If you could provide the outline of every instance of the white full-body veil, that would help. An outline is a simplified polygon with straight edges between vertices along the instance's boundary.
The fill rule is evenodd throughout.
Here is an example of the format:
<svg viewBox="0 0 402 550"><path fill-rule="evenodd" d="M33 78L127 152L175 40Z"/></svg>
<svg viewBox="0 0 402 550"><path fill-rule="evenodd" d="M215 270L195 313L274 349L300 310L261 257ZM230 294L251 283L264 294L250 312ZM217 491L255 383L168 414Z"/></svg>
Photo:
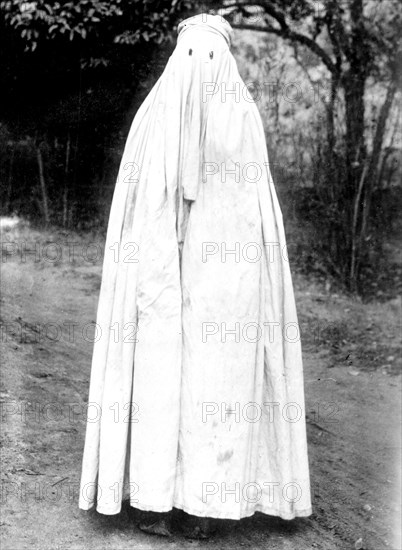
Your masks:
<svg viewBox="0 0 402 550"><path fill-rule="evenodd" d="M129 495L131 505L143 510L167 511L175 507L199 516L239 519L259 511L288 519L311 514L301 350L293 290L281 212L270 174L263 127L256 105L250 100L230 50L231 26L219 16L199 15L179 24L179 40L166 68L136 114L126 142L110 212L97 317L97 340L94 345L79 505L83 510L95 507L103 514L118 514L124 494ZM192 204L187 217L185 204Z"/></svg>

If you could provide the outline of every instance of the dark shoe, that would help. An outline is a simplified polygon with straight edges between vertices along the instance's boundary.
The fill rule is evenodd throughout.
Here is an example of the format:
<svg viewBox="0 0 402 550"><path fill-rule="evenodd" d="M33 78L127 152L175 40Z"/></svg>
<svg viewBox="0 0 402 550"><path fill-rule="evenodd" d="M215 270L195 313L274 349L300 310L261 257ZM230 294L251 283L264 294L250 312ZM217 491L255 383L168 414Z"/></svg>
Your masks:
<svg viewBox="0 0 402 550"><path fill-rule="evenodd" d="M171 537L170 513L148 512L142 512L141 516L142 516L138 524L138 528L144 532L149 534L167 537Z"/></svg>
<svg viewBox="0 0 402 550"><path fill-rule="evenodd" d="M216 531L216 521L210 518L194 516L186 513L180 510L175 510L174 519L174 527L180 530L185 537L191 539L204 540L210 538Z"/></svg>

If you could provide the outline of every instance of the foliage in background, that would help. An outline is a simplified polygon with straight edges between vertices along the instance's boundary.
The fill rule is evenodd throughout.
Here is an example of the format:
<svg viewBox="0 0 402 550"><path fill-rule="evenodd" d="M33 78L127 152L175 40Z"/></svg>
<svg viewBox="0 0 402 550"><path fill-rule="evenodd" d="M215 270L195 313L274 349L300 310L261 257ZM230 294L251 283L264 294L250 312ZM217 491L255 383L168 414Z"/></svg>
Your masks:
<svg viewBox="0 0 402 550"><path fill-rule="evenodd" d="M328 227L341 233L343 229L340 223L343 213L337 210L337 205L326 200L326 195L321 196L318 181L330 187L334 182L325 162L326 128L326 105L330 100L329 85L325 70L314 55L303 49L296 50L280 37L272 36L268 40L263 34L250 31L239 33L234 45L234 52L242 75L247 85L247 92L256 101L264 123L267 137L271 171L280 196L286 224L292 262L310 274L314 273L325 279L343 281L339 266L335 263L333 253L329 248L325 233ZM378 262L382 260L384 246L398 229L398 217L402 204L401 183L401 122L397 101L391 111L384 138L379 179L374 191L370 217L371 225L365 258L360 271L360 286L364 286L364 292L380 291L376 286L379 278L400 278L401 274L380 269ZM386 92L385 83L371 81L367 86L366 99L366 132L369 141L375 126L379 99L383 99ZM344 129L344 104L338 101L337 112L337 131Z"/></svg>
<svg viewBox="0 0 402 550"><path fill-rule="evenodd" d="M267 131L274 176L282 196L287 185L288 200L284 206L293 205L292 217L303 221L303 236L308 235L310 248L314 245L314 263L355 291L364 280L364 270L374 262L373 251L380 250L386 236L385 227L395 209L394 190L400 170L399 154L401 149L398 102L401 10L398 0L281 0L205 2L201 5L193 1L82 0L66 2L12 0L0 3L0 59L2 106L7 106L0 119L0 170L3 211L31 216L36 207L37 219L70 227L105 224L116 174L127 131L137 107L159 75L173 47L175 25L180 18L200 12L220 13L231 21L241 37L254 37L251 41L243 40L235 53L240 62L242 75L263 87L265 80L282 88L282 102L272 87L257 100ZM303 86L303 99L292 101L298 86L287 86L293 82Z"/></svg>
<svg viewBox="0 0 402 550"><path fill-rule="evenodd" d="M3 212L14 212L68 228L103 224L107 218L114 181L129 126L138 106L160 73L173 46L172 29L186 7L183 2L162 0L145 2L118 0L110 2L83 0L76 2L49 2L41 0L33 2L14 1L0 2L0 48L1 102L4 107L0 120L0 149L1 204Z"/></svg>
<svg viewBox="0 0 402 550"><path fill-rule="evenodd" d="M178 0L153 0L149 1L129 0L116 0L110 1L86 0L64 1L59 2L39 0L32 1L16 0L0 1L0 6L5 22L12 28L16 29L25 41L26 49L33 50L41 43L47 40L54 40L62 36L71 41L76 38L96 37L103 40L106 32L117 43L136 44L142 40L146 42L152 41L160 44L166 39L178 14L186 8L186 4Z"/></svg>

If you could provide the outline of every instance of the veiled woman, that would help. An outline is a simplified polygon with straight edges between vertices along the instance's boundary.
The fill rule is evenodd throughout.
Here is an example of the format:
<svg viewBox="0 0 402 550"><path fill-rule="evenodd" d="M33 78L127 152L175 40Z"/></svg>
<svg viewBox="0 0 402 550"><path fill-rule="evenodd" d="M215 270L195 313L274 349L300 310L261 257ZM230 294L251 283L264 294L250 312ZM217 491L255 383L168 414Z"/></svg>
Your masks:
<svg viewBox="0 0 402 550"><path fill-rule="evenodd" d="M140 526L149 533L170 534L169 513L174 507L200 519L199 534L205 529L200 518L239 519L260 512L288 519L311 514L305 421L301 346L281 212L270 174L263 127L258 109L245 88L230 50L232 28L222 17L203 14L182 21L178 27L178 41L164 71L135 116L126 142L110 213L97 318L99 334L93 353L87 424L79 506L84 509L95 507L101 514L118 514L123 498L145 513Z"/></svg>

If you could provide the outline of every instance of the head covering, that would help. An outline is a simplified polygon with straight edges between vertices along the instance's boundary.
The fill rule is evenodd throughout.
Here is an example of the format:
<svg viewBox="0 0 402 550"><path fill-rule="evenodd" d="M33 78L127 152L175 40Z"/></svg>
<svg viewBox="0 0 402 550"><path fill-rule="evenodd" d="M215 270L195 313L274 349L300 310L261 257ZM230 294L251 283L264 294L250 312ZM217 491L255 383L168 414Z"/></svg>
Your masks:
<svg viewBox="0 0 402 550"><path fill-rule="evenodd" d="M233 29L227 20L225 20L222 16L203 13L186 19L180 22L178 26L178 34L179 38L187 29L202 29L221 34L230 47L233 34Z"/></svg>

